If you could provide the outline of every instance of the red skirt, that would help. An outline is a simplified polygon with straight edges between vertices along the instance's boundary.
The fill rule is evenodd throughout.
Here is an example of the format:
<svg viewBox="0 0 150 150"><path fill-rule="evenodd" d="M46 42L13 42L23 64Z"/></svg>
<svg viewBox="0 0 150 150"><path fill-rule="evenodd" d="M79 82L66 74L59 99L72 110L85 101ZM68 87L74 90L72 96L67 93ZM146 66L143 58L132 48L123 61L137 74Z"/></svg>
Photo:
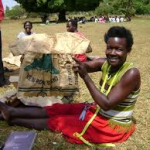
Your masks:
<svg viewBox="0 0 150 150"><path fill-rule="evenodd" d="M75 131L76 132L81 133L86 124L93 115L94 114L96 109L93 105L88 111L87 109L86 115L84 120L79 120L79 117L84 107L85 103L79 103L75 104L53 104L55 105L45 107L47 114L50 118L47 123L49 127L50 130L54 131L61 132L64 136L69 142L74 143L82 144L83 142L78 138L74 136ZM111 127L109 123L109 119L98 114L90 125L86 131L83 136L83 138L92 143L111 143L122 142L128 139L130 135L134 132L135 128L135 124L132 124L130 128L127 132L119 130L116 128Z"/></svg>

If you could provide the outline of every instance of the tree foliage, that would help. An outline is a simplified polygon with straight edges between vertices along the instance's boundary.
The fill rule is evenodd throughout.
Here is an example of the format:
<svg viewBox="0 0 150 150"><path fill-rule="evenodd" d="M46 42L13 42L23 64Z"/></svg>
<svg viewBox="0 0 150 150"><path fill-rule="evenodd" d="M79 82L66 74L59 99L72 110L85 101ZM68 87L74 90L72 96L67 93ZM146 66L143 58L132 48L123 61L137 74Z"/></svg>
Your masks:
<svg viewBox="0 0 150 150"><path fill-rule="evenodd" d="M65 12L68 11L85 11L94 10L99 4L99 2L100 0L69 0L14 0L19 3L20 3L23 8L27 10L25 11L32 12L39 12L52 13L56 13L56 12L60 13L60 15L62 18L61 14L65 15Z"/></svg>
<svg viewBox="0 0 150 150"><path fill-rule="evenodd" d="M82 11L86 11L93 10L100 4L98 3L102 0L81 0L83 1L79 0L14 0L19 3L23 6L23 9L24 7L27 11L31 12L29 11L36 12L58 12L62 10L71 11L79 10Z"/></svg>
<svg viewBox="0 0 150 150"><path fill-rule="evenodd" d="M113 12L113 5L112 4L113 2L109 0L102 0L104 1L100 2L99 7L98 6L95 10L95 13L98 15L106 15L114 13Z"/></svg>
<svg viewBox="0 0 150 150"><path fill-rule="evenodd" d="M103 2L101 2L99 6L96 10L96 13L100 12L98 10L98 9L103 10L105 11L102 12L101 10L101 14L107 14L105 15L112 14L116 14L120 15L118 14L123 14L127 16L130 16L134 14L135 12L134 8L133 7L133 0L103 0Z"/></svg>
<svg viewBox="0 0 150 150"><path fill-rule="evenodd" d="M23 8L25 8L27 11L32 12L30 11L35 12L58 12L64 10L69 11L78 10L82 11L95 9L99 4L99 1L101 0L81 0L83 1L79 0L14 0L17 2L21 4Z"/></svg>
<svg viewBox="0 0 150 150"><path fill-rule="evenodd" d="M95 10L95 13L98 15L103 15L112 14L119 15L132 16L136 14L150 14L150 0L14 0L19 3L20 3L23 8L28 12L32 12L53 13L59 13L59 20L65 20L65 13L68 11L86 11Z"/></svg>
<svg viewBox="0 0 150 150"><path fill-rule="evenodd" d="M150 0L135 0L134 5L135 11L136 9L135 13L138 14L150 14Z"/></svg>
<svg viewBox="0 0 150 150"><path fill-rule="evenodd" d="M150 0L102 0L104 1L100 2L99 7L97 7L95 11L97 15L112 14L122 15L122 14L126 16L132 16L136 14L150 14Z"/></svg>
<svg viewBox="0 0 150 150"><path fill-rule="evenodd" d="M6 11L5 12L6 16L10 18L11 19L18 19L26 15L26 13L25 9L24 9L21 7L17 5L15 6L10 10L9 7L6 7Z"/></svg>

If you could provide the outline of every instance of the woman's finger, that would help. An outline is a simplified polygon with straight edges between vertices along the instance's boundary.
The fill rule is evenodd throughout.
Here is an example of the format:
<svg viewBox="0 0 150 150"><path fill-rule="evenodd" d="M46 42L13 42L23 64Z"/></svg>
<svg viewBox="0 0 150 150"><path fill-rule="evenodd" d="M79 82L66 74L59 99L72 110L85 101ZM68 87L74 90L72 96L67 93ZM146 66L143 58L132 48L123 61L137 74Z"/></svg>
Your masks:
<svg viewBox="0 0 150 150"><path fill-rule="evenodd" d="M74 57L73 56L73 60L78 64L80 64L82 63L78 60L80 59L78 59Z"/></svg>

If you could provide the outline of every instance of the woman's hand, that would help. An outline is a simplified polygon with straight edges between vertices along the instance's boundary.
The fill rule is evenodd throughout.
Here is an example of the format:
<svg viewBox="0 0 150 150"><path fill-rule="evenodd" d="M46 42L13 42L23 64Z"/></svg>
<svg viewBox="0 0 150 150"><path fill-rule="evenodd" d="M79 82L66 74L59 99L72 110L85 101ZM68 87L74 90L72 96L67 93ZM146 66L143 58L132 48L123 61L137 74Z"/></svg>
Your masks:
<svg viewBox="0 0 150 150"><path fill-rule="evenodd" d="M22 55L20 59L22 65L24 59L24 55Z"/></svg>
<svg viewBox="0 0 150 150"><path fill-rule="evenodd" d="M80 73L79 74L82 79L84 79L88 74L88 72L87 71L84 63L79 61L78 59L74 57L73 59L75 60L76 64L74 64L73 68L74 72Z"/></svg>

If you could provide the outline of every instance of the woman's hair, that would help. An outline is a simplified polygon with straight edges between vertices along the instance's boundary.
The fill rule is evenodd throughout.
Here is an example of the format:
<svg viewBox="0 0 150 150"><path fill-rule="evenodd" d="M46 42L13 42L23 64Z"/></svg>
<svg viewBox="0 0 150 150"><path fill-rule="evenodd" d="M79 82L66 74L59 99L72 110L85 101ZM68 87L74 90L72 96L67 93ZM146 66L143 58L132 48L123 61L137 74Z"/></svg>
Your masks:
<svg viewBox="0 0 150 150"><path fill-rule="evenodd" d="M127 29L124 27L116 26L114 26L110 28L107 32L106 34L105 32L104 39L105 43L107 44L109 38L113 37L126 38L126 44L128 52L130 52L132 48L133 42L133 37L131 31Z"/></svg>
<svg viewBox="0 0 150 150"><path fill-rule="evenodd" d="M68 22L72 23L70 24L77 29L78 28L78 24L77 20L73 19L70 20Z"/></svg>
<svg viewBox="0 0 150 150"><path fill-rule="evenodd" d="M32 29L32 22L28 21L24 22L24 29L27 24L31 26Z"/></svg>

